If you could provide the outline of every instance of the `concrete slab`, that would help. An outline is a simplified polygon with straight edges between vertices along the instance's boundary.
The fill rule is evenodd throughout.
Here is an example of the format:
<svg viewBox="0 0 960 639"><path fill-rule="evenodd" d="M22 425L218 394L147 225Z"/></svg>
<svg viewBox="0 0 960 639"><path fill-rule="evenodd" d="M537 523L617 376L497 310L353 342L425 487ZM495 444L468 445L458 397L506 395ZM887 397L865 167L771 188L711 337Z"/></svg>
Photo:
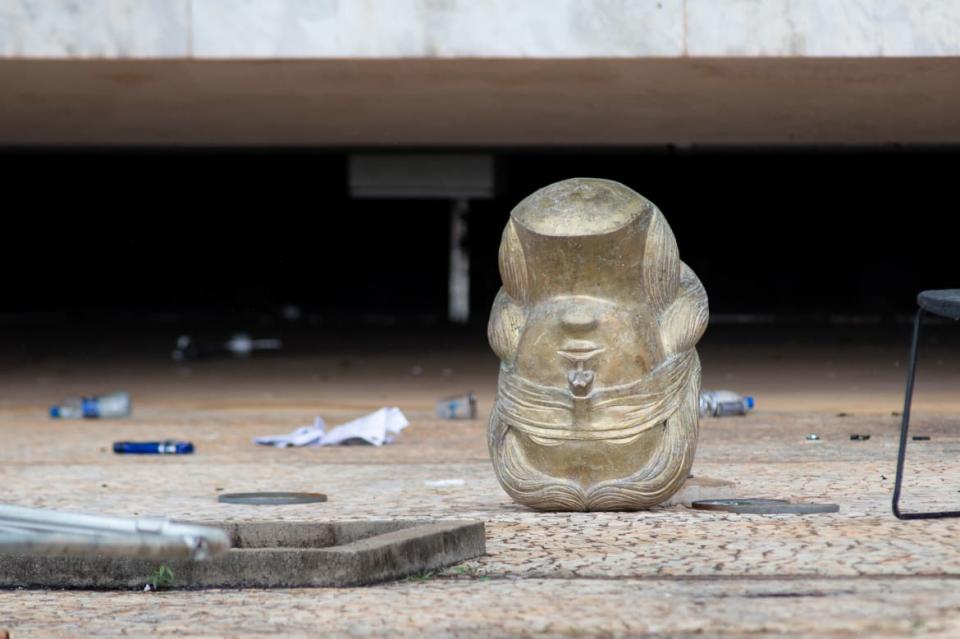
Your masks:
<svg viewBox="0 0 960 639"><path fill-rule="evenodd" d="M426 573L483 555L485 551L484 525L480 521L446 521L390 520L335 523L274 521L225 524L206 522L202 524L222 528L230 534L233 548L224 555L200 562L178 561L159 562L154 560L104 557L42 557L27 555L0 554L0 588L142 589L160 565L166 565L175 575L169 587L179 589L226 588L335 587L364 585Z"/></svg>

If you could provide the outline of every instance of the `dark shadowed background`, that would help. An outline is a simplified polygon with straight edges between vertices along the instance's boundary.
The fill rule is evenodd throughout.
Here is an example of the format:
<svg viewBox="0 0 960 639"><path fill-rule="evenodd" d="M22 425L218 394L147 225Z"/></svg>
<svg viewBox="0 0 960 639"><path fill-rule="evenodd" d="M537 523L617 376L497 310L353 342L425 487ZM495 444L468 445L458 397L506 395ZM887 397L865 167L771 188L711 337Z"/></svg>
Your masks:
<svg viewBox="0 0 960 639"><path fill-rule="evenodd" d="M0 155L7 201L2 259L4 278L3 314L39 314L60 317L163 319L183 315L231 318L277 314L284 304L294 304L317 322L444 324L446 315L449 237L448 204L439 200L351 200L347 187L347 152L284 150L7 150ZM673 228L684 260L694 268L706 286L715 318L743 314L816 321L847 315L883 322L911 313L917 290L960 285L954 252L955 178L960 149L884 148L783 150L670 149L495 150L498 197L472 202L470 217L472 323L483 324L499 282L496 259L500 233L512 207L527 194L549 183L576 175L618 179L658 204Z"/></svg>

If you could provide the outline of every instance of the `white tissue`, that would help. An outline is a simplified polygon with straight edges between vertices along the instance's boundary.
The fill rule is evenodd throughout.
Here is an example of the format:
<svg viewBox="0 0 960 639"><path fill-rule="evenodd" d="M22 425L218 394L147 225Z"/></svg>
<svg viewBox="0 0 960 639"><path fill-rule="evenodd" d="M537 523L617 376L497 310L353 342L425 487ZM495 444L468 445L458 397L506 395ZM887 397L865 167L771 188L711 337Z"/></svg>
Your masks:
<svg viewBox="0 0 960 639"><path fill-rule="evenodd" d="M409 422L398 407L386 407L336 427L327 432L325 421L320 417L315 418L314 425L301 427L288 434L259 437L254 438L254 443L278 447L305 446L331 446L341 444L347 440L360 439L374 446L379 446L393 442L401 431L408 426Z"/></svg>

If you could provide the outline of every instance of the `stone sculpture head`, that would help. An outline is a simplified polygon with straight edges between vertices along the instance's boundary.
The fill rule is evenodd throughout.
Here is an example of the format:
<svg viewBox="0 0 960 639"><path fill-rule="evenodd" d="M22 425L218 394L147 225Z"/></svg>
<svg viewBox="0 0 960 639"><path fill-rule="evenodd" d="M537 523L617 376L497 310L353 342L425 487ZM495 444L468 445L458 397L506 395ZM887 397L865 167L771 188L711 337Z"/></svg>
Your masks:
<svg viewBox="0 0 960 639"><path fill-rule="evenodd" d="M708 316L706 292L693 272L679 260L675 239L663 215L652 203L620 183L599 179L577 178L550 185L525 198L512 212L502 238L499 261L503 285L493 305L488 331L491 346L502 362L497 397L489 427L489 445L497 476L505 490L519 503L545 510L611 510L648 508L670 497L687 478L697 441L700 370L695 346L705 329Z"/></svg>

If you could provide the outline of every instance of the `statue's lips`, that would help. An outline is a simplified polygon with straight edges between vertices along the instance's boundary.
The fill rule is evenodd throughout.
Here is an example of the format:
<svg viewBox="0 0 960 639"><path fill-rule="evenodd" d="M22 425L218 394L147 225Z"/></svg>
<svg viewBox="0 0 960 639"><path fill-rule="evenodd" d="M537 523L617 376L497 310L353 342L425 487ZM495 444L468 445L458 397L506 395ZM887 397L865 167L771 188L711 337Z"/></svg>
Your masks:
<svg viewBox="0 0 960 639"><path fill-rule="evenodd" d="M606 350L593 342L586 340L569 340L557 353L566 359L576 362L581 362L586 361Z"/></svg>

